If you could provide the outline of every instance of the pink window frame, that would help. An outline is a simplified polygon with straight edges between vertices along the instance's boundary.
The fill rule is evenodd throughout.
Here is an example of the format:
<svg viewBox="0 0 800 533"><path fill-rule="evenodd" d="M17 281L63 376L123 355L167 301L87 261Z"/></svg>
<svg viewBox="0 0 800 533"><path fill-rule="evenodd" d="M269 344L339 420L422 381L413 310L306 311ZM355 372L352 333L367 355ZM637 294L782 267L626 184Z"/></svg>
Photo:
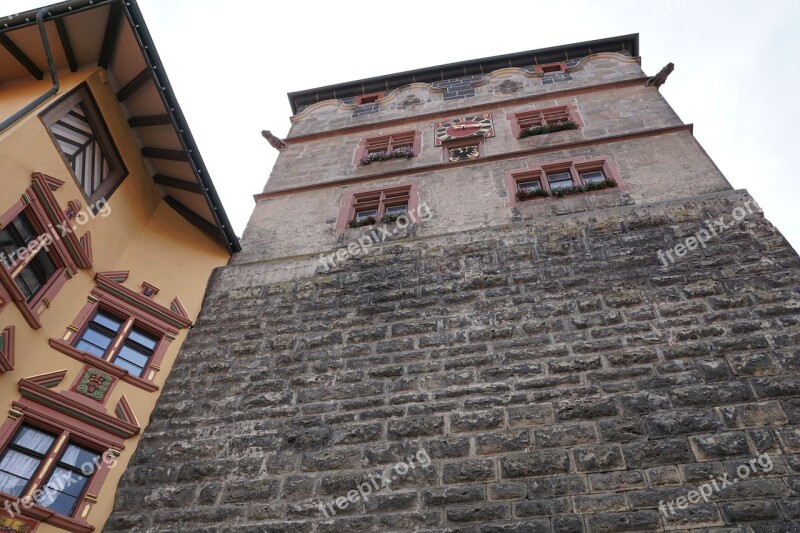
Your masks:
<svg viewBox="0 0 800 533"><path fill-rule="evenodd" d="M507 117L510 123L512 134L515 139L519 139L522 129L520 125L520 117L524 117L533 113L541 114L542 115L560 110L566 111L570 119L578 125L578 129L583 129L585 125L576 106L572 103L540 109L532 109L510 113Z"/></svg>
<svg viewBox="0 0 800 533"><path fill-rule="evenodd" d="M49 232L53 242L48 245L57 267L56 271L30 302L26 302L25 297L14 282L13 272L23 265L18 260L9 268L0 263L0 310L8 301L13 301L31 328L37 329L41 327L40 315L49 307L55 296L69 279L77 272L78 268L86 268L91 266L90 236L88 231L80 240L72 232L61 238L61 231L56 229L59 223L70 228L69 217L60 208L52 194L52 190L58 189L64 182L40 173L33 173L31 185L17 202L0 216L0 227L5 227L14 219L24 213L32 223L36 231L42 236Z"/></svg>
<svg viewBox="0 0 800 533"><path fill-rule="evenodd" d="M101 430L84 421L66 417L60 411L26 398L13 402L9 417L0 427L0 452L5 451L10 441L22 425L28 425L40 429L56 436L56 440L35 474L34 482L24 494L29 495L42 485L55 466L56 459L71 441L87 447L101 454L111 449L118 456L125 447L123 438ZM80 516L89 512L96 503L96 499L110 471L110 467L101 460L79 499L75 511L70 515L62 515L54 512L35 503L27 509L20 504L22 516L43 522L75 533L88 533L96 529ZM18 498L0 492L0 506L18 503ZM23 379L20 383L20 388L50 390Z"/></svg>
<svg viewBox="0 0 800 533"><path fill-rule="evenodd" d="M611 157L602 157L554 160L537 165L507 171L504 176L504 183L507 194L506 208L543 201L553 201L553 197L545 197L518 201L515 196L518 190L518 183L526 181L539 180L544 190L551 191L546 175L558 172L569 171L572 178L573 185L580 184L580 173L595 170L602 170L607 179L613 179L617 184L617 188L589 191L583 194L591 194L604 193L616 190L630 190L630 186L622 181L617 164Z"/></svg>
<svg viewBox="0 0 800 533"><path fill-rule="evenodd" d="M374 103L385 95L385 92L373 92L375 93L370 93L362 95L355 96L355 105L362 105L372 103Z"/></svg>
<svg viewBox="0 0 800 533"><path fill-rule="evenodd" d="M566 62L554 62L534 66L534 73L546 74L562 72L566 72Z"/></svg>
<svg viewBox="0 0 800 533"><path fill-rule="evenodd" d="M382 215L385 208L383 201L383 197L386 193L397 192L404 190L408 190L408 213L414 213L418 212L419 204L419 182L414 182L401 185L375 189L345 192L336 225L336 229L337 233L344 233L348 228L348 222L355 218L355 199L360 196L376 194L381 194L381 199L379 206L377 217L378 221Z"/></svg>
<svg viewBox="0 0 800 533"><path fill-rule="evenodd" d="M367 155L367 147L370 142L376 142L384 139L388 139L388 150L392 149L393 138L403 135L413 134L413 150L415 157L420 153L422 138L421 130L417 129L418 130L409 130L378 136L362 138L358 145L353 162L357 166L362 166L360 162L361 158Z"/></svg>
<svg viewBox="0 0 800 533"><path fill-rule="evenodd" d="M191 321L172 312L156 304L146 296L129 290L120 285L115 289L123 293L124 299L103 287L113 282L102 274L97 274L106 285L101 285L92 290L87 302L61 338L51 338L49 342L51 347L62 353L106 372L125 382L149 392L156 392L159 388L154 382L155 377L171 344L175 340L178 333L177 327L142 309L142 307L155 309L157 313L166 314L182 328L191 325ZM141 377L132 375L126 370L114 365L111 361L120 348L121 343L130 331L134 324L160 340L155 348ZM102 359L78 349L75 345L98 310L103 310L125 320L109 352ZM131 305L130 300L139 301L146 305Z"/></svg>

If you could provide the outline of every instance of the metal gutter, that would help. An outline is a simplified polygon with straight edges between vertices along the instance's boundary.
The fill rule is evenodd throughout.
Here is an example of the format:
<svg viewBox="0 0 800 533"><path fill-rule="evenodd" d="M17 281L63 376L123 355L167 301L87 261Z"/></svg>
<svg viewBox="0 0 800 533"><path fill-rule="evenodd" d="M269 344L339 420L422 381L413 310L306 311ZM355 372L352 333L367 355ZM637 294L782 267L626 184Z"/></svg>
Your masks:
<svg viewBox="0 0 800 533"><path fill-rule="evenodd" d="M44 25L44 18L48 13L48 8L43 8L36 13L35 19L39 29L45 53L47 57L52 83L52 87L47 91L0 123L0 134L35 109L58 93L60 87L57 72Z"/></svg>

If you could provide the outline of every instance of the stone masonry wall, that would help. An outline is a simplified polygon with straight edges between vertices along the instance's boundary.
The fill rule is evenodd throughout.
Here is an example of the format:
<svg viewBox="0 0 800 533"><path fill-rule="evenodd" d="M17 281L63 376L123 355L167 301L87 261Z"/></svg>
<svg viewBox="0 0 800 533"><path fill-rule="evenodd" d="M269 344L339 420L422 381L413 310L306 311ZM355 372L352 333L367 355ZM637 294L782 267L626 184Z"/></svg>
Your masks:
<svg viewBox="0 0 800 533"><path fill-rule="evenodd" d="M253 283L292 261L239 264L219 270L212 281L201 316L190 333L117 494L116 510L103 531L326 533L388 532L473 533L663 531L798 532L800 471L800 258L758 210L738 223L730 215L752 199L744 192L725 192L679 202L611 209L582 216L513 223L475 231L387 243L363 259L346 261L332 271L286 282ZM341 497L422 450L415 467L389 484L326 518L318 505ZM731 226L671 265L660 264L656 251L670 249L722 215ZM707 503L690 491L725 474Z"/></svg>

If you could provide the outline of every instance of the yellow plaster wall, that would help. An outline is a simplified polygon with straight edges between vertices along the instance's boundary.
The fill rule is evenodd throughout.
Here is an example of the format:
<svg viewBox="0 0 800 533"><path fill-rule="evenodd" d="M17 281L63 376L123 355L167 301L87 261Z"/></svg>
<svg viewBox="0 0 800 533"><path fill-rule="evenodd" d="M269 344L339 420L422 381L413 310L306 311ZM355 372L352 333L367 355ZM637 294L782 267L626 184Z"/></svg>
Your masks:
<svg viewBox="0 0 800 533"><path fill-rule="evenodd" d="M62 337L87 300L97 272L123 270L131 271L126 286L139 292L143 280L161 288L154 301L168 307L175 295L179 297L192 318L198 315L207 281L213 268L224 265L229 257L225 248L189 223L163 202L140 153L140 149L102 69L88 69L72 74L62 72L60 96L86 80L95 98L129 174L109 198L110 213L105 217L99 215L78 228L78 237L88 230L92 233L93 268L80 271L68 281L41 315L42 327L37 330L31 329L12 302L0 312L0 329L13 324L16 329L16 358L14 371L0 375L0 421L4 421L12 402L20 397L17 385L19 379L64 369L68 371L64 381L53 390L69 389L84 365L49 347L50 337ZM53 98L0 136L0 213L11 207L29 185L32 172L42 172L65 182L54 194L61 207L65 209L69 200L79 199L85 205L81 192L38 117L39 112L57 100ZM99 529L111 512L116 486L138 442L138 437L127 441L118 466L112 469L103 487L98 501L86 519ZM118 380L105 405L110 413L124 393L142 427L146 424L160 392L150 393ZM7 116L42 92L42 82L0 88L0 117ZM154 380L162 387L187 331L183 329L170 347ZM64 531L42 523L37 532Z"/></svg>

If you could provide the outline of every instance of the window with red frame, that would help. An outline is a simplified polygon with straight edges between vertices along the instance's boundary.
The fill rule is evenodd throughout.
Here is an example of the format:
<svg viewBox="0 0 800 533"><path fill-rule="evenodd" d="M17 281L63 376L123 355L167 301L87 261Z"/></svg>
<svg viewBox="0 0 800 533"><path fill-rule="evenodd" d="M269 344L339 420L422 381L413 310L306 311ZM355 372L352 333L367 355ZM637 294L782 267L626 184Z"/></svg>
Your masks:
<svg viewBox="0 0 800 533"><path fill-rule="evenodd" d="M397 188L358 194L354 195L349 220L352 222L365 222L372 218L373 223L378 221L385 215L399 215L407 213L410 196L410 186L407 187Z"/></svg>
<svg viewBox="0 0 800 533"><path fill-rule="evenodd" d="M510 115L513 134L518 138L522 138L543 133L549 133L564 130L578 129L581 125L577 119L576 113L568 106L560 106L550 108L520 112Z"/></svg>
<svg viewBox="0 0 800 533"><path fill-rule="evenodd" d="M364 95L360 95L355 97L355 103L358 105L362 105L375 102L382 97L383 97L384 93L382 92L378 92L376 93L372 93Z"/></svg>
<svg viewBox="0 0 800 533"><path fill-rule="evenodd" d="M366 153L385 152L404 147L414 147L415 137L415 132L405 132L379 137L369 138L365 140L365 149Z"/></svg>
<svg viewBox="0 0 800 533"><path fill-rule="evenodd" d="M396 158L408 158L413 157L418 153L420 144L420 134L416 131L406 131L382 136L363 139L356 154L356 162L366 166L374 161L381 161Z"/></svg>
<svg viewBox="0 0 800 533"><path fill-rule="evenodd" d="M155 351L160 339L139 326L133 317L121 318L103 309L98 309L85 326L75 343L75 348L107 361L127 371L135 377L142 377Z"/></svg>
<svg viewBox="0 0 800 533"><path fill-rule="evenodd" d="M539 65L534 65L534 71L538 73L542 73L544 74L566 72L566 62L554 62L556 63L551 63Z"/></svg>
<svg viewBox="0 0 800 533"><path fill-rule="evenodd" d="M15 433L0 456L0 492L19 498L23 497L32 487L36 479L45 478L42 497L34 501L39 505L65 516L71 516L75 513L78 502L82 499L96 468L100 461L101 453L68 439L69 432L49 432L24 423ZM60 451L61 441L66 441L66 445Z"/></svg>
<svg viewBox="0 0 800 533"><path fill-rule="evenodd" d="M0 232L0 247L3 253L2 261L27 303L30 303L55 275L60 266L55 256L45 247L34 242L45 233L34 224L26 209L9 222Z"/></svg>
<svg viewBox="0 0 800 533"><path fill-rule="evenodd" d="M507 176L509 192L519 200L539 197L558 196L574 192L585 192L608 188L618 187L618 177L614 167L609 159L604 158L585 161L565 161L517 171L513 171Z"/></svg>

